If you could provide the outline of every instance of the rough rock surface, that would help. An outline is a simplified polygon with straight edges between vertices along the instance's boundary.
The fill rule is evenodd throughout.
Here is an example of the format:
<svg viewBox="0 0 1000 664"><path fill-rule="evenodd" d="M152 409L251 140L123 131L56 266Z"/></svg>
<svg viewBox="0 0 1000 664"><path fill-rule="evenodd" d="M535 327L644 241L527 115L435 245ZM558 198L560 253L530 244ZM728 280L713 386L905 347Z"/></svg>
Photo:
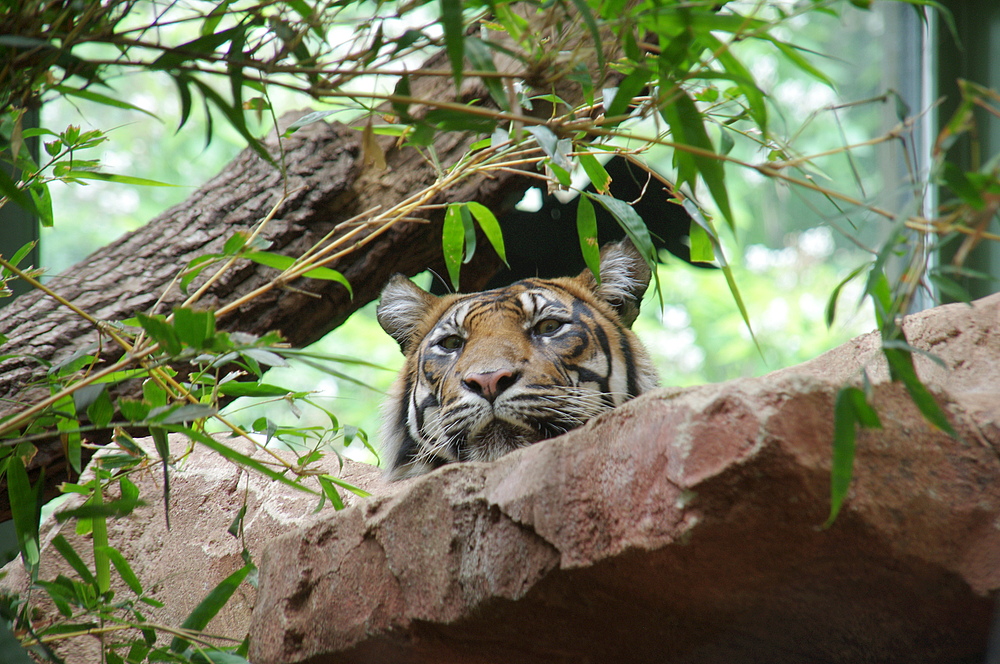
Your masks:
<svg viewBox="0 0 1000 664"><path fill-rule="evenodd" d="M943 307L908 318L905 327L910 343L943 359L945 370L922 358L917 366L961 436L956 440L926 424L901 386L889 383L872 334L798 367L759 378L648 394L570 434L515 452L494 463L452 465L278 538L265 547L257 605L253 614L251 660L258 664L338 662L719 662L982 662L1000 578L1000 294L974 304ZM838 388L859 378L863 367L874 380L874 402L885 429L859 432L854 482L842 514L830 529L819 528L828 515L833 402Z"/></svg>
<svg viewBox="0 0 1000 664"><path fill-rule="evenodd" d="M149 596L164 603L164 608L142 607L148 621L178 627L214 586L244 565L241 555L244 543L255 554L269 540L292 529L312 515L319 502L317 495L299 491L244 470L200 445L189 452L184 436L170 435L171 454L177 461L170 469L170 530L166 527L163 502L162 467L158 465L130 475L147 505L137 507L129 518L108 520L109 541L129 562ZM40 579L53 579L60 574L76 578L75 572L48 542L60 532L93 570L92 540L73 533L72 523L61 525L51 518L43 525ZM244 583L208 626L206 631L240 640L246 635L255 598L253 587ZM373 492L383 479L375 467L346 461L342 472L334 455L314 467ZM89 664L102 661L98 640L82 636L55 647L68 664ZM24 596L31 580L18 558L2 569L8 574L0 582L0 590ZM243 541L226 532L245 503ZM262 461L272 460L239 441L227 440L225 444ZM134 597L116 574L112 574L112 588L120 598ZM58 509L78 508L83 502L74 495ZM139 439L138 443L156 459L152 439ZM43 602L37 606L53 617L58 616L54 607ZM360 499L344 491L343 500L349 505ZM315 491L320 488L314 480L304 484ZM296 455L286 451L282 456L293 462ZM327 501L325 510L333 511Z"/></svg>

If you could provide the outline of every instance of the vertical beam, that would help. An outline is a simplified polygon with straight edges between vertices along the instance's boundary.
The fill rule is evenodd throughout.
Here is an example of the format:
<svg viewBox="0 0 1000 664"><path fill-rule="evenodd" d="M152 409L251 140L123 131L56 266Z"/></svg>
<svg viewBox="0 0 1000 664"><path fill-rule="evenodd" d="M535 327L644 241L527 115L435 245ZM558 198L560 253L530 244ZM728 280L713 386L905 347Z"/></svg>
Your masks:
<svg viewBox="0 0 1000 664"><path fill-rule="evenodd" d="M956 44L954 37L943 21L938 26L938 65L937 80L940 94L946 98L940 112L941 123L947 122L958 106L960 95L956 80L961 79L969 80L994 90L1000 90L1000 2L976 0L949 0L944 3L952 12L956 22L960 44ZM974 299L1000 291L1000 243L984 241L972 252L965 263L966 267L992 275L995 280L965 278L962 283ZM982 109L976 109L978 152L984 160L1000 153L1000 120ZM971 142L966 137L952 148L953 158L960 167L970 169L982 165L974 163L976 156ZM942 263L951 261L956 247L950 247L941 253ZM990 230L998 232L995 222ZM948 195L942 192L942 200L947 200Z"/></svg>
<svg viewBox="0 0 1000 664"><path fill-rule="evenodd" d="M33 215L13 202L9 202L0 209L0 255L9 258L20 248L27 243L33 241L37 242L39 238L38 220ZM22 119L24 129L39 127L39 108L33 108L26 111ZM15 296L30 290L30 286L20 280L13 280L9 285ZM37 137L26 140L27 146L37 164L39 157L39 142ZM39 251L37 245L21 264L39 266ZM20 174L10 165L5 163L0 166L16 180ZM0 308L11 302L13 298L0 298Z"/></svg>
<svg viewBox="0 0 1000 664"><path fill-rule="evenodd" d="M930 187L924 192L922 209L913 211L914 181L922 183L930 167L930 157L938 122L934 103L938 95L936 78L930 74L936 71L936 17L932 11L915 11L915 7L901 2L886 2L875 5L875 10L883 13L886 28L885 55L882 71L882 89L895 91L908 109L908 114L916 123L914 131L909 135L907 147L897 146L879 151L879 167L888 191L898 192L890 207L896 211L908 210L929 217L936 207L936 187ZM910 313L933 307L937 302L924 289L918 289L910 306ZM886 266L891 279L900 279L908 266L907 261L890 259ZM900 123L894 102L883 104L886 130ZM912 153L915 162L908 167L908 161L902 158L903 148ZM937 261L937 256L931 254L926 257L933 266Z"/></svg>

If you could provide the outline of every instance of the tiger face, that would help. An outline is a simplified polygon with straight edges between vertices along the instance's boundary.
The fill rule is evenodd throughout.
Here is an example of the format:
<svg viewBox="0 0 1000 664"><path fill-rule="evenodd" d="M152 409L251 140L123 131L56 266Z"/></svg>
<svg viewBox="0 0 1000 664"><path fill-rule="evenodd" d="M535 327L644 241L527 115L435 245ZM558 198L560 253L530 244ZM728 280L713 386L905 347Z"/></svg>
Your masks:
<svg viewBox="0 0 1000 664"><path fill-rule="evenodd" d="M377 312L379 323L399 344L407 360L384 405L381 447L389 475L396 478L418 475L454 461L491 461L510 451L565 432L655 386L658 380L647 353L629 328L638 314L639 304L650 280L650 269L629 241L606 246L602 252L599 285L588 270L573 278L527 279L502 288L476 293L438 297L425 292L402 275L395 275L383 290Z"/></svg>

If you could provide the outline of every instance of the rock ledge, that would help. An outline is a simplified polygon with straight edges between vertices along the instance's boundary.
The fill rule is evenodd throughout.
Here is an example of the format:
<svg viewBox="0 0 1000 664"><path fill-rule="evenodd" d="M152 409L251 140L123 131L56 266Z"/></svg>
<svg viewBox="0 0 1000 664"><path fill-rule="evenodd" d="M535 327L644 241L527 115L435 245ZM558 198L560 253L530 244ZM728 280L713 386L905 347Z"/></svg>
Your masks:
<svg viewBox="0 0 1000 664"><path fill-rule="evenodd" d="M917 368L945 408L961 438L955 440L926 424L901 386L887 383L875 336L869 334L804 365L761 378L648 394L565 436L511 454L495 463L453 465L275 539L261 560L261 583L251 628L255 664L306 662L914 662L976 662L985 651L995 593L1000 587L1000 295L968 305L950 305L908 318L905 326L911 344L941 357L948 370L921 359ZM857 379L863 366L875 382L874 401L885 429L859 432L855 478L848 501L832 529L820 529L829 511L829 465L834 397L843 383Z"/></svg>

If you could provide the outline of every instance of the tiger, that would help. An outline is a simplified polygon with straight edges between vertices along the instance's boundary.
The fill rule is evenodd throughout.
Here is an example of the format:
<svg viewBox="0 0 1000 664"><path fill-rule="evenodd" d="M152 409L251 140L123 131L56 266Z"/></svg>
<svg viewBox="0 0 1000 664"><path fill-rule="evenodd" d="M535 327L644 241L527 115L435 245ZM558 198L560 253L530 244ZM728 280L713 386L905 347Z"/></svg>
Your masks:
<svg viewBox="0 0 1000 664"><path fill-rule="evenodd" d="M432 295L401 274L394 275L383 288L376 314L379 324L398 344L406 360L383 405L380 452L389 479L418 476L455 461L493 461L508 452L562 434L658 385L658 377L649 355L631 329L651 276L650 267L628 239L602 248L597 281L589 268L576 276L550 279L528 278L500 288L468 294Z"/></svg>

